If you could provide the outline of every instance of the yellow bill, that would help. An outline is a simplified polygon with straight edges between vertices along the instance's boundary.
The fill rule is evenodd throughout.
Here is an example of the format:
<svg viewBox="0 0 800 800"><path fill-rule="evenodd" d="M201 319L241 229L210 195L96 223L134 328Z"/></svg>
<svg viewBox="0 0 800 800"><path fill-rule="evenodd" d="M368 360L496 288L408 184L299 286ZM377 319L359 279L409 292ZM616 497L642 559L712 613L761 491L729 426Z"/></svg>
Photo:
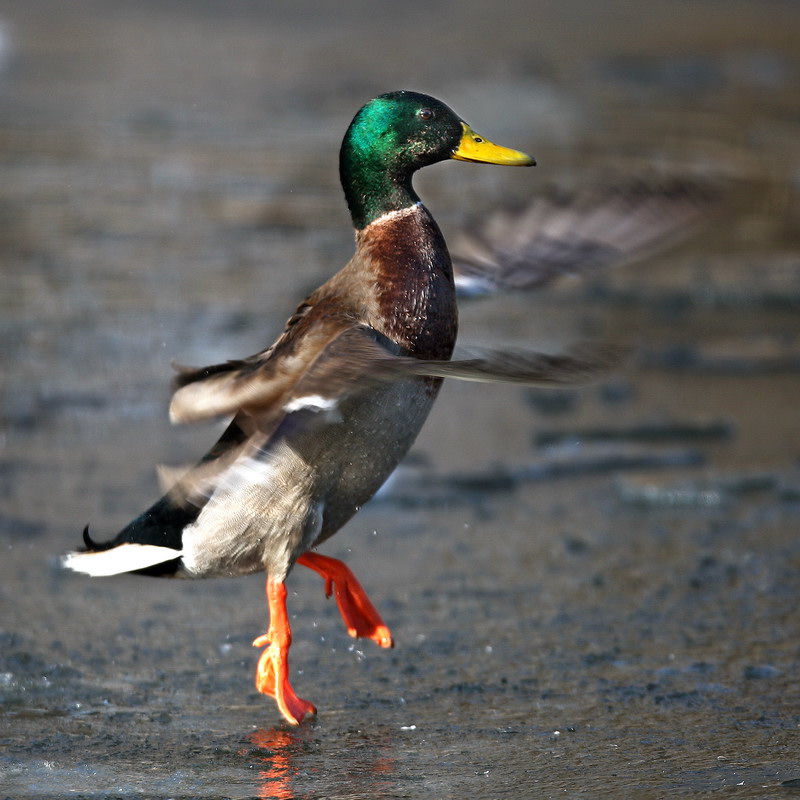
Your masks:
<svg viewBox="0 0 800 800"><path fill-rule="evenodd" d="M493 143L473 131L466 123L462 122L463 134L459 144L453 152L451 157L456 160L514 166L536 166L536 160L523 152L500 146Z"/></svg>

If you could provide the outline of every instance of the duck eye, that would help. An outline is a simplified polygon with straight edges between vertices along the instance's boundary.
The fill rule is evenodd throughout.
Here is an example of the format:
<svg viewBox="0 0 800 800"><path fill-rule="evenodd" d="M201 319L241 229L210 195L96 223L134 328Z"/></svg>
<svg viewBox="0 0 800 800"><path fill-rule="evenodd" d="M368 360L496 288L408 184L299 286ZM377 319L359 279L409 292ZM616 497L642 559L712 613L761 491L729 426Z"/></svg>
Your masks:
<svg viewBox="0 0 800 800"><path fill-rule="evenodd" d="M428 121L434 117L434 111L428 108L423 108L418 111L418 117L424 121Z"/></svg>

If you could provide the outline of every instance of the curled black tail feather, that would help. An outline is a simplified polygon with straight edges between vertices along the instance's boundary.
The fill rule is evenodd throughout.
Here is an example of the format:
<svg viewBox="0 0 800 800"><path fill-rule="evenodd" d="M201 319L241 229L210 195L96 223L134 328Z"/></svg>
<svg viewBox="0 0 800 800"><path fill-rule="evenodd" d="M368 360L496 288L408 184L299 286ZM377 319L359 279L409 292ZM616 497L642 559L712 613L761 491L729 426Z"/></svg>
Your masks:
<svg viewBox="0 0 800 800"><path fill-rule="evenodd" d="M109 550L120 545L132 543L139 543L146 544L155 542L149 541L149 537L145 536L139 541L131 534L136 532L135 524L143 519L147 519L148 511L124 529L116 538L106 542L97 542L92 539L89 533L89 525L87 524L82 533L84 548L78 552L91 553L97 553ZM176 574L180 560L179 558L170 560L137 570L132 570L132 573L160 577L171 577ZM160 546L170 546L168 543Z"/></svg>
<svg viewBox="0 0 800 800"><path fill-rule="evenodd" d="M99 543L94 541L89 534L89 525L87 524L84 529L82 536L85 547L85 552L101 552L110 549L113 543L112 542L106 543Z"/></svg>
<svg viewBox="0 0 800 800"><path fill-rule="evenodd" d="M89 524L83 529L84 552L103 552L123 544L136 544L153 545L182 550L182 532L185 527L195 521L199 513L199 509L193 506L189 509L173 505L169 496L165 496L132 521L115 536L108 541L96 542L89 533Z"/></svg>
<svg viewBox="0 0 800 800"><path fill-rule="evenodd" d="M89 534L89 523L84 528L82 536L86 551L92 552L99 550L99 545L92 540Z"/></svg>

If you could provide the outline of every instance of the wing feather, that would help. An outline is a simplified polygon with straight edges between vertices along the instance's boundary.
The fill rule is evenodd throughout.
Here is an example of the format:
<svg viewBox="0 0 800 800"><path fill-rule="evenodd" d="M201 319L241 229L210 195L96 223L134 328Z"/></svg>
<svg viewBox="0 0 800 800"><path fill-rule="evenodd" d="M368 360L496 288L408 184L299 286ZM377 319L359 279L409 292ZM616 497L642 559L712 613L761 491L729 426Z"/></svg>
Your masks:
<svg viewBox="0 0 800 800"><path fill-rule="evenodd" d="M522 208L502 209L461 235L451 247L457 288L462 295L483 295L503 291L536 288L561 276L587 274L646 257L683 239L716 204L717 194L711 187L691 178L645 179L587 189L570 194L554 191L537 197Z"/></svg>

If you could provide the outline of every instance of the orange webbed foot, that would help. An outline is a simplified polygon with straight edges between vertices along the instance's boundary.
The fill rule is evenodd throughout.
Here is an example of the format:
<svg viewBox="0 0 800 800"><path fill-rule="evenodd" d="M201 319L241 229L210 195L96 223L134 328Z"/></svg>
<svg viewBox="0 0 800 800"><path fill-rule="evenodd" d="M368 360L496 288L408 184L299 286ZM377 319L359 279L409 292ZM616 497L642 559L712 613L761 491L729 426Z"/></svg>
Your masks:
<svg viewBox="0 0 800 800"><path fill-rule="evenodd" d="M283 582L267 580L267 596L270 613L270 624L268 632L254 640L253 646L260 647L267 646L261 655L257 667L255 684L258 691L273 697L285 719L292 725L299 725L307 714L316 715L316 709L313 704L298 697L290 684L289 677L288 655L291 642L291 631L286 610L286 589Z"/></svg>
<svg viewBox="0 0 800 800"><path fill-rule="evenodd" d="M298 559L299 563L313 570L325 579L325 592L328 597L335 595L338 607L350 636L368 638L375 642L379 647L390 648L394 645L391 633L352 571L340 560L312 552L307 552Z"/></svg>

